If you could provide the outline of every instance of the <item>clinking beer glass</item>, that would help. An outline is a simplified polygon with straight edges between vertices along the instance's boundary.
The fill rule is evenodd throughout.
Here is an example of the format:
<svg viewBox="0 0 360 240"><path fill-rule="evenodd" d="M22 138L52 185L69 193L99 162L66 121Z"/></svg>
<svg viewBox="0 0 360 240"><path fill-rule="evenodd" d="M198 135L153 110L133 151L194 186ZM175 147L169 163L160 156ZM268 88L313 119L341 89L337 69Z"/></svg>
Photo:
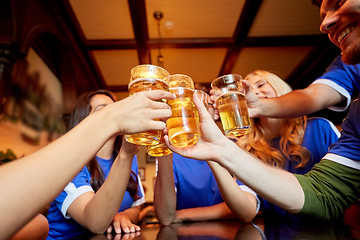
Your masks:
<svg viewBox="0 0 360 240"><path fill-rule="evenodd" d="M173 145L179 147L184 147L195 144L199 140L200 136L199 118L195 104L193 103L194 87L194 83L190 77L182 74L176 74L170 76L168 81L169 85L169 91L175 95L175 100L169 100L168 103L172 110L172 115L167 121L168 134L169 138L169 142Z"/></svg>
<svg viewBox="0 0 360 240"><path fill-rule="evenodd" d="M147 151L148 155L155 157L165 156L171 154L172 152L166 145L164 141L164 139L162 135L160 142L158 144L154 145L148 145L147 147Z"/></svg>
<svg viewBox="0 0 360 240"><path fill-rule="evenodd" d="M224 131L226 136L231 137L238 137L243 135L250 131L251 125L244 93L243 89L240 82L243 78L239 75L235 74L229 74L220 77L214 80L211 84L212 89L215 90L216 99L215 102L217 106Z"/></svg>
<svg viewBox="0 0 360 240"><path fill-rule="evenodd" d="M168 91L169 87L166 80L170 75L166 70L160 67L153 65L139 65L131 68L131 75L130 82L128 87L130 95L143 91L158 90L163 90ZM161 135L161 131L154 130L141 133L125 135L125 139L129 142L139 145L157 145L160 141Z"/></svg>

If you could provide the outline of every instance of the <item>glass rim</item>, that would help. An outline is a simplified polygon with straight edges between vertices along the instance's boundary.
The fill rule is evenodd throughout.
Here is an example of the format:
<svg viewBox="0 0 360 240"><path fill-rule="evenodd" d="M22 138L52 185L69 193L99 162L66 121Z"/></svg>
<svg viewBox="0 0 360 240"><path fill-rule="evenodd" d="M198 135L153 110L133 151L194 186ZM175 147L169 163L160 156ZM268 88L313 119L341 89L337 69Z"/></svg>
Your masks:
<svg viewBox="0 0 360 240"><path fill-rule="evenodd" d="M185 74L172 74L166 78L170 78L169 79L172 77L181 76L191 79L193 81L191 77Z"/></svg>
<svg viewBox="0 0 360 240"><path fill-rule="evenodd" d="M191 88L189 87L185 87L187 88L195 90L195 84L192 78L189 76L185 74L173 74L169 76L165 78L165 79L169 85L170 88L170 86L172 81L176 81L176 80L180 79L184 79L189 80L189 83L191 80ZM171 79L171 78L175 78L172 80ZM171 88L175 88L177 87L173 87Z"/></svg>
<svg viewBox="0 0 360 240"><path fill-rule="evenodd" d="M232 80L232 81L228 83L240 82L238 81L243 80L242 76L239 74L225 74L227 75L223 75L215 79L211 82L211 87L214 88L215 82L219 81L221 79L227 79ZM235 78L239 78L239 80L235 80Z"/></svg>
<svg viewBox="0 0 360 240"><path fill-rule="evenodd" d="M134 66L131 68L131 70L138 67L153 67L165 70L167 73L168 71L164 68L156 65L150 64L142 64Z"/></svg>
<svg viewBox="0 0 360 240"><path fill-rule="evenodd" d="M147 68L147 67L149 68L156 69L156 71L160 71L164 72L166 76L160 79L165 80L171 75L165 68L156 65L150 64L140 64L142 65L137 65L131 68L130 73L130 82L131 82L137 79L133 79L132 81L132 76L134 71L136 70L134 69L141 68ZM159 79L161 78L156 78Z"/></svg>

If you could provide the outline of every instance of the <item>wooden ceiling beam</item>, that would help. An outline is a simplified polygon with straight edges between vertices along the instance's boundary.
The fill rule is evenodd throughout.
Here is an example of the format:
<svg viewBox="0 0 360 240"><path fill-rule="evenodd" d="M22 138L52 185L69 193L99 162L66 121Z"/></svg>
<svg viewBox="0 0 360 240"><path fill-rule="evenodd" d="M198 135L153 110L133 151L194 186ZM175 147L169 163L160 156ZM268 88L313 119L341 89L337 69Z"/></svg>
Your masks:
<svg viewBox="0 0 360 240"><path fill-rule="evenodd" d="M242 11L239 18L233 37L234 41L234 45L228 49L227 53L224 59L223 64L220 71L219 76L230 73L243 46L246 39L248 33L254 20L261 5L262 0L246 0Z"/></svg>
<svg viewBox="0 0 360 240"><path fill-rule="evenodd" d="M327 36L322 34L320 35L294 36L259 37L250 37L245 40L242 47L272 47L295 46L317 46L328 40ZM234 45L234 40L231 38L173 38L171 39L162 39L161 47L162 49L167 48L228 48ZM84 44L88 50L106 50L137 49L137 42L132 39L107 40L85 40ZM158 39L149 39L147 45L149 49L158 49Z"/></svg>
<svg viewBox="0 0 360 240"><path fill-rule="evenodd" d="M148 31L146 14L146 10L145 1L143 0L128 0L128 3L131 15L134 32L136 43L137 41L137 48L138 52L139 62L141 64L151 63L151 60L150 51L147 45L149 37L148 36Z"/></svg>
<svg viewBox="0 0 360 240"><path fill-rule="evenodd" d="M113 50L132 49L137 49L137 43L135 40L129 39L126 39L122 40L86 40L84 43L88 50Z"/></svg>
<svg viewBox="0 0 360 240"><path fill-rule="evenodd" d="M61 15L62 18L71 32L76 42L82 53L83 57L84 57L89 68L92 72L92 74L98 82L100 88L106 88L106 83L103 76L100 71L98 66L96 62L88 51L84 43L86 39L85 35L78 21L69 1L70 0L63 0L61 1L54 1L54 3L57 7L57 9ZM86 84L88 83L83 83Z"/></svg>
<svg viewBox="0 0 360 240"><path fill-rule="evenodd" d="M322 44L326 41L329 41L327 35L323 34L317 34L315 35L310 35L280 36L258 37L249 37L245 40L244 45L244 46L249 47L275 47L298 46L318 46Z"/></svg>
<svg viewBox="0 0 360 240"><path fill-rule="evenodd" d="M164 38L166 39L161 39L161 48L227 48L233 45L233 39L231 38L167 38L169 39ZM150 39L149 42L148 46L151 48L158 48L159 44L159 39Z"/></svg>

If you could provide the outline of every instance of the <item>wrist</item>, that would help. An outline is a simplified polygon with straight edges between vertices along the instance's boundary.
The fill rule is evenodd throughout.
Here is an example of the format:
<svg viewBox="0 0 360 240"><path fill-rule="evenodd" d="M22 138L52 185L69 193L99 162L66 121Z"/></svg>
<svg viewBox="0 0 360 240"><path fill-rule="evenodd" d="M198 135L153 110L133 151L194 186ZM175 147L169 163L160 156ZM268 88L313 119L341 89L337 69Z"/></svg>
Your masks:
<svg viewBox="0 0 360 240"><path fill-rule="evenodd" d="M234 158L239 150L239 146L236 145L232 140L228 139L226 139L221 146L220 146L218 151L215 152L219 153L219 154L215 161L216 162L222 166L226 168L230 166L233 161ZM227 151L223 151L223 149L227 149Z"/></svg>

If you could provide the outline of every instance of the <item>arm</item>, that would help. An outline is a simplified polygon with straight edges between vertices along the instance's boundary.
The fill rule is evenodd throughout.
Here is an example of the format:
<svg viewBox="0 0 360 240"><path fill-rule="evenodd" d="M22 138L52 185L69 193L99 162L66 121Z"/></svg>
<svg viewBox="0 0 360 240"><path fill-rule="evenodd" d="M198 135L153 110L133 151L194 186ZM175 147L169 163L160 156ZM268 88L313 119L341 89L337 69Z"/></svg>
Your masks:
<svg viewBox="0 0 360 240"><path fill-rule="evenodd" d="M174 178L172 160L172 154L165 156L158 159L158 173L156 179L154 195L154 208L156 216L162 224L167 225L172 223L176 216L176 198Z"/></svg>
<svg viewBox="0 0 360 240"><path fill-rule="evenodd" d="M47 220L46 217L41 214L39 214L34 218L22 228L14 235L9 239L12 240L33 239L37 240L46 239L48 235L49 229L49 225Z"/></svg>
<svg viewBox="0 0 360 240"><path fill-rule="evenodd" d="M304 194L300 185L295 176L281 169L268 165L244 150L240 148L233 142L225 137L215 123L199 99L194 94L194 102L198 109L200 117L201 138L196 144L186 148L178 148L170 145L167 134L165 140L167 145L171 150L180 154L186 157L201 160L205 160L214 161L218 163L230 172L231 172L241 181L267 200L290 212L295 213L300 211L304 203Z"/></svg>
<svg viewBox="0 0 360 240"><path fill-rule="evenodd" d="M112 166L109 175L100 188L96 193L90 192L83 194L73 201L69 207L67 212L73 219L86 228L95 233L104 233L111 223L119 208L123 199L131 172L131 162L138 148L137 146L124 141L119 154ZM115 230L119 230L116 227Z"/></svg>
<svg viewBox="0 0 360 240"><path fill-rule="evenodd" d="M257 202L256 198L253 194L246 192L242 191L241 189L229 172L222 167L218 164L214 162L208 162L209 165L213 172L219 187L222 196L224 201L231 210L238 218L244 222L248 223L252 221L255 217L257 212Z"/></svg>
<svg viewBox="0 0 360 240"><path fill-rule="evenodd" d="M231 219L235 218L235 216L228 207L225 202L224 202L210 206L202 207L190 208L178 210L176 212L176 216L174 222L193 221L207 221L223 219Z"/></svg>
<svg viewBox="0 0 360 240"><path fill-rule="evenodd" d="M162 102L152 100L163 99L173 99L172 94L162 91L150 91L136 94L121 101L109 105L96 113L92 114L73 129L57 140L36 152L23 158L1 166L0 169L0 197L0 223L1 221L0 232L4 238L8 238L19 229L57 196L66 185L78 172L90 160L109 138L115 134L132 133L153 129L158 130L164 129L165 123L161 121L155 121L154 119L171 117L171 111L168 105ZM137 113L142 113L143 118L140 121L128 120Z"/></svg>
<svg viewBox="0 0 360 240"><path fill-rule="evenodd" d="M287 118L298 117L312 113L326 108L341 103L345 98L345 97L332 88L324 84L313 84L304 89L296 90L282 96L274 98L259 99L251 90L247 81L242 81L243 85L247 92L246 96L249 109L249 114L251 118L258 117L268 117Z"/></svg>
<svg viewBox="0 0 360 240"><path fill-rule="evenodd" d="M149 213L150 212L154 212L154 206L152 205L150 205L146 207L141 210L139 214L139 221L140 221L146 217Z"/></svg>

